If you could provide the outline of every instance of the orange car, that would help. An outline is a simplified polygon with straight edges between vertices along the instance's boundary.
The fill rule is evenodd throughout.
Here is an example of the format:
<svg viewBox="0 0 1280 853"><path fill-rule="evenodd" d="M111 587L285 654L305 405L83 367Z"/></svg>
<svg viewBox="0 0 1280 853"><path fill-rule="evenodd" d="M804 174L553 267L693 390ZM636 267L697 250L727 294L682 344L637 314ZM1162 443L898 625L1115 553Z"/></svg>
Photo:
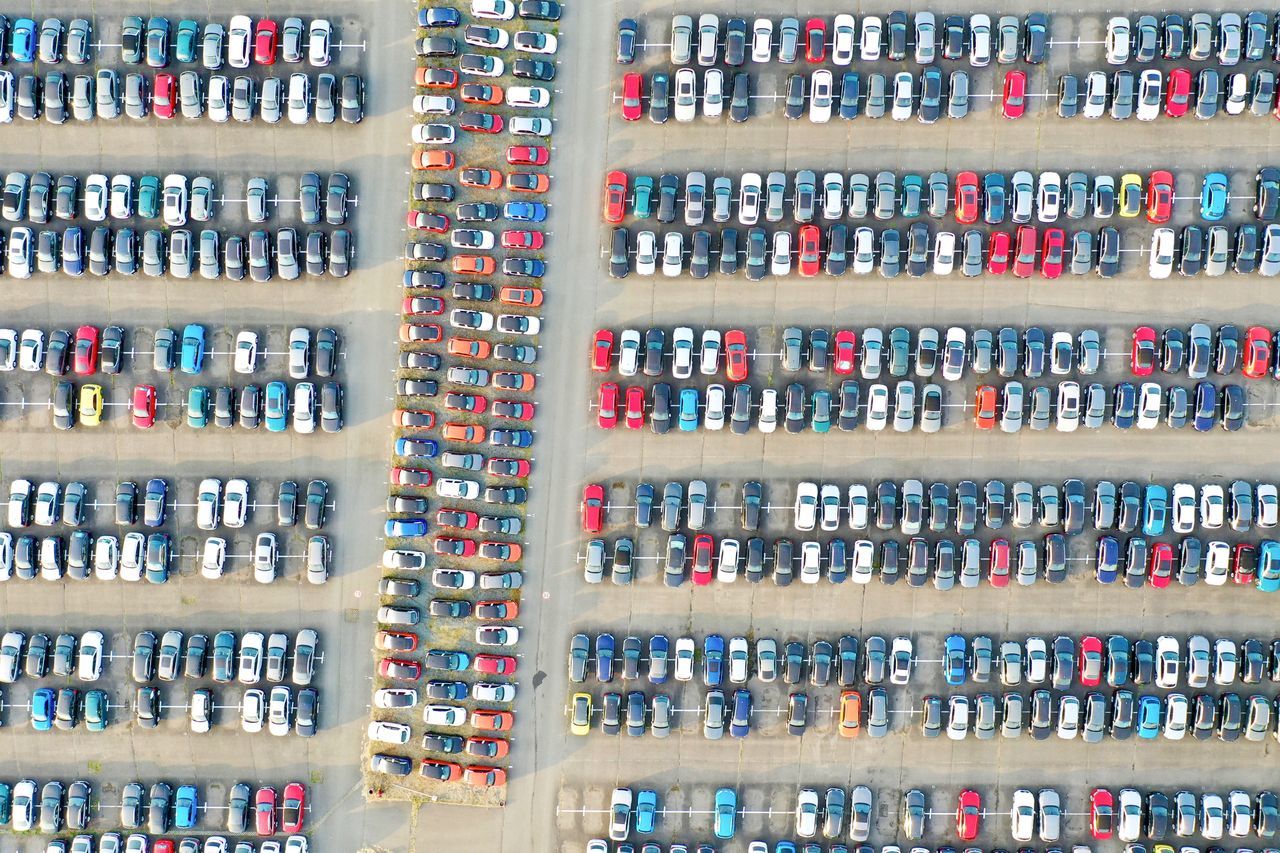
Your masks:
<svg viewBox="0 0 1280 853"><path fill-rule="evenodd" d="M446 89L456 88L458 84L458 72L451 69L420 67L415 70L414 81L415 85L429 88Z"/></svg>
<svg viewBox="0 0 1280 853"><path fill-rule="evenodd" d="M861 727L861 698L859 692L852 690L841 691L840 706L839 735L846 738L853 738L859 735Z"/></svg>
<svg viewBox="0 0 1280 853"><path fill-rule="evenodd" d="M464 770L463 778L466 783L473 786L485 788L505 786L507 777L506 772L503 768L476 765L468 767Z"/></svg>
<svg viewBox="0 0 1280 853"><path fill-rule="evenodd" d="M462 101L469 103L494 105L503 103L504 97L504 92L501 86L477 83L466 83L461 86L460 95Z"/></svg>
<svg viewBox="0 0 1280 853"><path fill-rule="evenodd" d="M485 341L458 337L454 337L448 342L447 351L449 355L481 359L490 357L491 345Z"/></svg>
<svg viewBox="0 0 1280 853"><path fill-rule="evenodd" d="M499 731L508 731L514 726L514 716L511 712L488 710L476 710L472 712L470 722L472 727L478 730Z"/></svg>
<svg viewBox="0 0 1280 853"><path fill-rule="evenodd" d="M491 380L491 387L503 390L531 391L535 388L536 382L534 375L526 372L507 372L499 371L493 373Z"/></svg>
<svg viewBox="0 0 1280 853"><path fill-rule="evenodd" d="M975 421L977 429L990 430L995 427L997 412L997 389L991 385L980 385L977 389L975 397Z"/></svg>
<svg viewBox="0 0 1280 853"><path fill-rule="evenodd" d="M486 275L494 273L496 269L496 263L493 258L474 255L459 255L452 258L452 271L459 274Z"/></svg>
<svg viewBox="0 0 1280 853"><path fill-rule="evenodd" d="M454 423L445 423L442 432L444 439L463 443L478 444L485 440L487 432L483 426Z"/></svg>
<svg viewBox="0 0 1280 853"><path fill-rule="evenodd" d="M512 600L483 600L476 603L475 608L476 618L488 621L510 621L516 619L519 613L518 603Z"/></svg>
<svg viewBox="0 0 1280 853"><path fill-rule="evenodd" d="M544 297L543 292L537 288L503 287L500 291L499 299L503 303L511 305L521 305L535 307L542 305Z"/></svg>
<svg viewBox="0 0 1280 853"><path fill-rule="evenodd" d="M514 192L535 193L545 193L549 188L549 180L548 176L541 174L517 172L507 176L507 189Z"/></svg>
<svg viewBox="0 0 1280 853"><path fill-rule="evenodd" d="M453 170L456 166L456 159L453 153L449 151L433 150L421 150L413 152L411 163L412 168L422 170Z"/></svg>
<svg viewBox="0 0 1280 853"><path fill-rule="evenodd" d="M502 173L484 168L467 167L462 170L459 177L459 181L462 185L475 188L494 189L501 188L503 181Z"/></svg>
<svg viewBox="0 0 1280 853"><path fill-rule="evenodd" d="M462 767L455 762L439 761L425 758L421 763L419 772L422 777L447 782L456 781L462 773Z"/></svg>
<svg viewBox="0 0 1280 853"><path fill-rule="evenodd" d="M400 341L406 343L436 343L443 339L442 328L437 324L426 324L404 323L400 327Z"/></svg>

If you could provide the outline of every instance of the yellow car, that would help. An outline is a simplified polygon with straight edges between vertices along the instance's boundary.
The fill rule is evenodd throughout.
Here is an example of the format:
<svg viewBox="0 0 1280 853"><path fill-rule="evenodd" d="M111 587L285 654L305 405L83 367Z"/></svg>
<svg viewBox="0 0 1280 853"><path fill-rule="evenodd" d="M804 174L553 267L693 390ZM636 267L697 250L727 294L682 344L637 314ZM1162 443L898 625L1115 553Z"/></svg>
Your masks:
<svg viewBox="0 0 1280 853"><path fill-rule="evenodd" d="M86 384L81 388L78 407L79 422L87 426L96 426L100 424L103 405L102 386L95 384Z"/></svg>
<svg viewBox="0 0 1280 853"><path fill-rule="evenodd" d="M1137 217L1142 211L1144 196L1143 182L1141 176L1129 172L1121 177L1117 197L1117 204L1119 216L1127 218Z"/></svg>
<svg viewBox="0 0 1280 853"><path fill-rule="evenodd" d="M580 736L584 736L590 733L592 706L592 696L587 693L580 692L574 694L572 699L571 720L571 733Z"/></svg>

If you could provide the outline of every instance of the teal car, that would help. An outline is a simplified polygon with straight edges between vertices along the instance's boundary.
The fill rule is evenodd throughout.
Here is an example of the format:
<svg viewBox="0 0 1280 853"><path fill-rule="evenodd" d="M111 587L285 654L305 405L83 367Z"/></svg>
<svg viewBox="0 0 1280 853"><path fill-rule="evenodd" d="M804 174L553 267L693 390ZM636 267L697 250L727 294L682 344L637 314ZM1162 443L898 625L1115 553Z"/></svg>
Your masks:
<svg viewBox="0 0 1280 853"><path fill-rule="evenodd" d="M1260 544L1256 585L1259 590L1265 592L1275 592L1280 590L1280 542L1273 540L1265 540Z"/></svg>
<svg viewBox="0 0 1280 853"><path fill-rule="evenodd" d="M732 839L735 833L737 799L734 790L729 788L721 788L716 791L715 798L715 816L714 835L720 839Z"/></svg>
<svg viewBox="0 0 1280 853"><path fill-rule="evenodd" d="M289 399L287 386L284 382L276 380L268 383L265 390L264 416L266 423L267 430L273 432L282 432L287 428L289 409Z"/></svg>
<svg viewBox="0 0 1280 853"><path fill-rule="evenodd" d="M828 433L831 427L831 404L832 400L830 391L824 389L815 391L811 400L812 407L811 422L811 428L817 433Z"/></svg>
<svg viewBox="0 0 1280 853"><path fill-rule="evenodd" d="M655 831L657 815L657 795L655 791L648 789L642 789L637 796L634 812L635 820L634 831L639 834L651 834Z"/></svg>
<svg viewBox="0 0 1280 853"><path fill-rule="evenodd" d="M205 428L209 422L209 415L211 408L211 394L209 388L205 386L194 386L188 391L186 410L186 421L188 426L199 429Z"/></svg>
<svg viewBox="0 0 1280 853"><path fill-rule="evenodd" d="M184 19L179 22L176 32L174 43L174 58L179 63L191 63L196 61L199 41L199 25L195 20Z"/></svg>
<svg viewBox="0 0 1280 853"><path fill-rule="evenodd" d="M9 784L0 782L0 825L8 825L11 823L12 801L12 790Z"/></svg>
<svg viewBox="0 0 1280 853"><path fill-rule="evenodd" d="M160 179L153 175L144 175L138 180L137 201L137 214L140 218L152 220L159 218L162 199L162 188Z"/></svg>
<svg viewBox="0 0 1280 853"><path fill-rule="evenodd" d="M97 689L87 691L84 695L82 715L89 731L94 732L104 731L109 726L109 700L105 691Z"/></svg>
<svg viewBox="0 0 1280 853"><path fill-rule="evenodd" d="M1144 498L1143 533L1147 536L1160 536L1164 533L1168 509L1168 491L1164 486L1153 484L1148 484L1145 489Z"/></svg>
<svg viewBox="0 0 1280 853"><path fill-rule="evenodd" d="M1201 196L1201 215L1203 219L1210 221L1217 221L1222 219L1227 211L1229 195L1229 184L1226 175L1220 172L1211 172L1204 177Z"/></svg>
<svg viewBox="0 0 1280 853"><path fill-rule="evenodd" d="M189 324L183 329L180 359L180 371L193 376L202 372L206 348L206 331L204 326L197 324Z"/></svg>
<svg viewBox="0 0 1280 853"><path fill-rule="evenodd" d="M1154 739L1158 737L1160 732L1163 706L1159 698L1152 695L1142 695L1139 701L1136 726L1138 737L1145 739Z"/></svg>
<svg viewBox="0 0 1280 853"><path fill-rule="evenodd" d="M640 219L650 218L653 198L654 182L652 176L636 176L633 185L633 217Z"/></svg>
<svg viewBox="0 0 1280 853"><path fill-rule="evenodd" d="M145 564L145 579L151 584L161 584L166 583L169 577L169 569L171 550L171 544L170 537L163 533L153 533L148 536L146 541Z"/></svg>
<svg viewBox="0 0 1280 853"><path fill-rule="evenodd" d="M680 393L678 408L678 425L680 431L695 431L699 425L699 395L696 388L683 388Z"/></svg>

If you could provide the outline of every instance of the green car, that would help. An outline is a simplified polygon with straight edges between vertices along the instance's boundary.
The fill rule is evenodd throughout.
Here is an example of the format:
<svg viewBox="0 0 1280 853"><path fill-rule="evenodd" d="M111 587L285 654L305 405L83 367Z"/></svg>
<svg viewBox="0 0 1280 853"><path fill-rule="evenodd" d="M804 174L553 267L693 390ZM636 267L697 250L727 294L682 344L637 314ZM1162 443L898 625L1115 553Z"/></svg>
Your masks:
<svg viewBox="0 0 1280 853"><path fill-rule="evenodd" d="M830 431L831 425L831 408L832 398L830 392L824 389L815 391L811 399L811 429L818 433L825 433Z"/></svg>
<svg viewBox="0 0 1280 853"><path fill-rule="evenodd" d="M96 732L105 730L109 724L109 704L106 692L99 689L86 691L83 701L83 717L89 731Z"/></svg>
<svg viewBox="0 0 1280 853"><path fill-rule="evenodd" d="M146 219L154 219L159 218L162 194L161 180L155 175L145 175L138 179L137 200L137 216Z"/></svg>
<svg viewBox="0 0 1280 853"><path fill-rule="evenodd" d="M654 184L653 178L649 176L637 176L633 184L633 216L640 219L646 219L651 216L651 212Z"/></svg>
<svg viewBox="0 0 1280 853"><path fill-rule="evenodd" d="M177 28L174 49L175 60L180 63L191 63L196 61L197 48L199 43L199 26L195 20L181 20Z"/></svg>
<svg viewBox="0 0 1280 853"><path fill-rule="evenodd" d="M203 428L208 425L211 406L211 395L207 386L195 386L189 389L186 412L187 425L194 428Z"/></svg>

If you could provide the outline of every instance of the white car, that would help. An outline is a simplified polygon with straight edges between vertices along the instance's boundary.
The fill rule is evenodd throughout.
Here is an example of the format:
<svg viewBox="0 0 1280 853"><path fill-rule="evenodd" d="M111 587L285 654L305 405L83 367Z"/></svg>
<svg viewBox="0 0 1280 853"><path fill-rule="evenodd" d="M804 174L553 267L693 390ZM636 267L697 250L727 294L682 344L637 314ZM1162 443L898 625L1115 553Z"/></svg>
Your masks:
<svg viewBox="0 0 1280 853"><path fill-rule="evenodd" d="M456 110L456 103L453 97L436 95L415 95L412 102L412 111L417 114L430 115L452 115Z"/></svg>
<svg viewBox="0 0 1280 853"><path fill-rule="evenodd" d="M716 565L716 578L717 582L731 583L737 580L741 550L740 541L729 536L721 540Z"/></svg>
<svg viewBox="0 0 1280 853"><path fill-rule="evenodd" d="M1079 735L1081 707L1078 697L1065 695L1060 698L1058 706L1058 721L1056 731L1058 738L1065 740L1073 740Z"/></svg>
<svg viewBox="0 0 1280 853"><path fill-rule="evenodd" d="M1059 840L1061 825L1061 798L1055 790L1049 789L1042 789L1039 793L1038 800L1039 822L1039 837L1041 841L1053 843Z"/></svg>
<svg viewBox="0 0 1280 853"><path fill-rule="evenodd" d="M854 55L855 37L855 18L849 14L837 14L834 18L832 25L831 62L838 66L847 66L851 64Z"/></svg>
<svg viewBox="0 0 1280 853"><path fill-rule="evenodd" d="M1160 71L1153 69L1147 69L1142 71L1139 79L1135 115L1139 121L1153 121L1160 115L1163 98L1163 76Z"/></svg>
<svg viewBox="0 0 1280 853"><path fill-rule="evenodd" d="M274 736L284 736L290 734L291 728L293 706L292 693L288 686L278 686L271 689L268 706L268 731Z"/></svg>
<svg viewBox="0 0 1280 853"><path fill-rule="evenodd" d="M1160 385L1152 382L1140 384L1136 416L1136 424L1138 429L1153 429L1160 423L1161 405L1163 397Z"/></svg>
<svg viewBox="0 0 1280 853"><path fill-rule="evenodd" d="M1163 731L1163 735L1166 740L1182 740L1186 733L1190 710L1190 706L1186 697L1181 694L1173 693L1166 697Z"/></svg>
<svg viewBox="0 0 1280 853"><path fill-rule="evenodd" d="M304 327L296 327L290 331L288 343L288 372L291 379L306 379L310 372L310 362L311 334L309 329Z"/></svg>
<svg viewBox="0 0 1280 853"><path fill-rule="evenodd" d="M200 482L197 492L197 528L204 530L212 530L218 527L219 521L222 496L222 484L220 480L213 478L205 478Z"/></svg>
<svg viewBox="0 0 1280 853"><path fill-rule="evenodd" d="M206 103L209 118L216 123L227 123L230 118L230 103L231 93L230 82L226 76L215 74L210 76L208 84Z"/></svg>
<svg viewBox="0 0 1280 853"><path fill-rule="evenodd" d="M816 584L820 579L820 566L822 551L821 545L815 541L806 541L801 544L800 554L801 564L799 577L801 582L807 584Z"/></svg>
<svg viewBox="0 0 1280 853"><path fill-rule="evenodd" d="M992 43L991 20L987 14L974 14L970 16L969 31L970 35L969 52L969 60L972 67L984 67L990 64L992 53Z"/></svg>
<svg viewBox="0 0 1280 853"><path fill-rule="evenodd" d="M894 75L893 100L891 112L892 119L896 121L904 121L910 118L914 109L914 78L910 72L900 72Z"/></svg>
<svg viewBox="0 0 1280 853"><path fill-rule="evenodd" d="M1240 790L1233 790L1229 793L1227 802L1228 824L1228 833L1234 837L1244 837L1250 835L1253 813L1250 795Z"/></svg>
<svg viewBox="0 0 1280 853"><path fill-rule="evenodd" d="M1226 584L1230 568L1230 546L1226 542L1219 540L1209 541L1206 550L1204 580L1207 585L1218 586Z"/></svg>
<svg viewBox="0 0 1280 853"><path fill-rule="evenodd" d="M809 103L809 120L813 123L827 123L830 119L832 113L833 93L833 77L831 71L824 69L814 70L811 76Z"/></svg>
<svg viewBox="0 0 1280 853"><path fill-rule="evenodd" d="M964 740L968 733L971 709L968 696L952 695L948 701L948 709L946 734L949 739L958 741Z"/></svg>
<svg viewBox="0 0 1280 853"><path fill-rule="evenodd" d="M553 132L553 124L550 119L539 117L516 116L509 119L507 126L510 133L519 136L533 136L550 137Z"/></svg>
<svg viewBox="0 0 1280 853"><path fill-rule="evenodd" d="M1137 841L1141 835L1142 831L1143 802L1140 793L1132 788L1124 788L1119 792L1115 805L1115 830L1117 838L1122 841L1129 842Z"/></svg>
<svg viewBox="0 0 1280 853"><path fill-rule="evenodd" d="M45 481L40 484L37 490L34 511L34 523L39 526L51 526L59 522L61 506L61 484L53 481Z"/></svg>
<svg viewBox="0 0 1280 853"><path fill-rule="evenodd" d="M265 654L265 636L259 631L249 631L244 633L240 642L237 666L237 680L241 683L247 685L254 685L261 680L263 661Z"/></svg>
<svg viewBox="0 0 1280 853"><path fill-rule="evenodd" d="M315 414L316 404L315 385L310 382L298 382L293 389L292 412L292 427L294 431L303 434L313 433L315 428Z"/></svg>
<svg viewBox="0 0 1280 853"><path fill-rule="evenodd" d="M703 117L709 119L717 119L722 115L724 100L724 74L720 69L713 68L705 70L703 84L702 113Z"/></svg>
<svg viewBox="0 0 1280 853"><path fill-rule="evenodd" d="M251 688L244 692L241 702L241 717L242 729L247 733L257 733L262 731L263 726L266 715L266 698L263 690L259 688Z"/></svg>
<svg viewBox="0 0 1280 853"><path fill-rule="evenodd" d="M473 685L472 696L475 701L497 703L508 703L514 701L516 694L516 686L512 684L504 684L480 682Z"/></svg>
<svg viewBox="0 0 1280 853"><path fill-rule="evenodd" d="M833 531L838 529L840 520L840 512L842 504L842 497L840 488L832 484L823 484L820 489L819 496L820 520L820 528L825 531Z"/></svg>
<svg viewBox="0 0 1280 853"><path fill-rule="evenodd" d="M1220 528L1224 525L1225 509L1225 492L1221 485L1210 484L1202 486L1200 493L1200 522L1204 527L1212 529Z"/></svg>
<svg viewBox="0 0 1280 853"><path fill-rule="evenodd" d="M295 73L290 75L287 93L287 115L290 123L301 125L306 123L310 120L311 100L310 79L305 73Z"/></svg>
<svg viewBox="0 0 1280 853"><path fill-rule="evenodd" d="M1039 684L1044 682L1048 676L1047 644L1042 637L1029 637L1025 642L1025 649L1024 664L1026 679L1029 683Z"/></svg>
<svg viewBox="0 0 1280 853"><path fill-rule="evenodd" d="M230 20L227 35L227 64L234 68L248 68L251 54L252 20L246 15L235 15Z"/></svg>
<svg viewBox="0 0 1280 853"><path fill-rule="evenodd" d="M909 637L897 636L892 642L890 651L889 670L891 683L898 685L905 685L909 682L912 668L913 644Z"/></svg>
<svg viewBox="0 0 1280 853"><path fill-rule="evenodd" d="M30 522L29 516L33 485L30 480L23 478L12 480L10 490L7 517L9 527L22 528L27 526Z"/></svg>
<svg viewBox="0 0 1280 853"><path fill-rule="evenodd" d="M764 388L761 393L760 410L757 421L757 429L766 434L773 433L777 428L778 394L777 389L771 388Z"/></svg>
<svg viewBox="0 0 1280 853"><path fill-rule="evenodd" d="M1207 793L1202 795L1200 807L1200 815L1201 833L1204 838L1210 840L1217 840L1222 838L1225 830L1225 819L1223 799L1220 795Z"/></svg>
<svg viewBox="0 0 1280 853"><path fill-rule="evenodd" d="M308 63L314 67L324 67L330 65L330 46L332 34L332 27L328 19L318 18L312 21L309 27L308 38Z"/></svg>
<svg viewBox="0 0 1280 853"><path fill-rule="evenodd" d="M887 385L880 383L869 385L867 397L866 424L868 431L883 431L888 423L890 394Z"/></svg>
<svg viewBox="0 0 1280 853"><path fill-rule="evenodd" d="M192 691L190 699L189 718L189 728L194 733L207 733L211 728L211 722L214 710L211 692L207 689L199 690Z"/></svg>
<svg viewBox="0 0 1280 853"><path fill-rule="evenodd" d="M1049 171L1040 173L1038 179L1037 204L1037 219L1043 223L1052 223L1058 219L1061 208L1061 177L1058 172Z"/></svg>
<svg viewBox="0 0 1280 853"><path fill-rule="evenodd" d="M130 582L137 582L141 580L146 547L146 537L141 533L134 531L126 534L123 541L120 554L119 573L119 579Z"/></svg>
<svg viewBox="0 0 1280 853"><path fill-rule="evenodd" d="M119 565L119 543L117 538L113 535L98 536L94 541L94 576L101 580L111 580L116 578Z"/></svg>
<svg viewBox="0 0 1280 853"><path fill-rule="evenodd" d="M102 662L104 658L105 642L103 633L94 629L86 632L80 637L77 661L77 678L82 681L97 681L102 674Z"/></svg>
<svg viewBox="0 0 1280 853"><path fill-rule="evenodd" d="M466 709L458 706L433 704L425 706L423 714L424 722L430 725L437 725L449 727L458 727L464 725L468 719Z"/></svg>
<svg viewBox="0 0 1280 853"><path fill-rule="evenodd" d="M860 60L865 61L878 61L881 56L881 51L883 24L881 18L877 16L867 16L863 18L860 45Z"/></svg>
<svg viewBox="0 0 1280 853"><path fill-rule="evenodd" d="M163 212L163 220L169 227L180 227L186 224L189 200L188 180L184 175L176 174L170 174L165 177L163 184L162 206Z"/></svg>
<svg viewBox="0 0 1280 853"><path fill-rule="evenodd" d="M761 176L757 173L747 172L742 175L739 180L739 199L738 220L741 225L755 225L759 219L763 185Z"/></svg>
<svg viewBox="0 0 1280 853"><path fill-rule="evenodd" d="M662 272L665 277L676 277L680 275L683 269L683 234L679 232L668 232L664 234L662 260Z"/></svg>
<svg viewBox="0 0 1280 853"><path fill-rule="evenodd" d="M784 276L789 275L791 268L792 234L788 231L779 231L774 233L773 238L771 265L771 273L776 276Z"/></svg>
<svg viewBox="0 0 1280 853"><path fill-rule="evenodd" d="M1214 663L1214 683L1220 686L1228 686L1234 683L1237 677L1239 661L1237 645L1231 639L1220 638L1215 641L1213 649Z"/></svg>
<svg viewBox="0 0 1280 853"><path fill-rule="evenodd" d="M766 63L772 60L773 54L773 35L774 25L772 20L767 18L758 18L752 23L751 61L758 63Z"/></svg>
<svg viewBox="0 0 1280 853"><path fill-rule="evenodd" d="M369 722L367 730L368 737L374 741L395 744L404 744L408 742L411 734L410 726L393 722L381 721Z"/></svg>
<svg viewBox="0 0 1280 853"><path fill-rule="evenodd" d="M222 495L222 524L230 528L242 528L245 524L250 501L249 486L247 480L240 478L232 478L225 483Z"/></svg>
<svg viewBox="0 0 1280 853"><path fill-rule="evenodd" d="M456 139L456 131L452 125L439 123L416 123L411 128L411 141L416 144L439 145L452 145Z"/></svg>
<svg viewBox="0 0 1280 853"><path fill-rule="evenodd" d="M1036 811L1034 796L1030 790L1024 789L1014 790L1010 812L1012 826L1011 833L1015 840L1025 842L1031 841L1033 837Z"/></svg>
<svg viewBox="0 0 1280 853"><path fill-rule="evenodd" d="M672 336L672 373L675 379L688 379L692 375L694 358L695 340L693 329L682 326L674 329Z"/></svg>
<svg viewBox="0 0 1280 853"><path fill-rule="evenodd" d="M418 694L416 690L411 688L379 688L374 695L374 706L383 709L403 707L410 707L416 705L418 700Z"/></svg>
<svg viewBox="0 0 1280 853"><path fill-rule="evenodd" d="M90 174L85 180L83 195L84 216L88 219L95 222L104 221L108 216L110 194L108 177L103 174Z"/></svg>
<svg viewBox="0 0 1280 853"><path fill-rule="evenodd" d="M722 429L725 423L726 405L727 399L725 387L720 384L710 384L706 390L705 405L703 421L703 427L708 430L717 431Z"/></svg>
<svg viewBox="0 0 1280 853"><path fill-rule="evenodd" d="M207 537L204 543L201 562L201 575L206 578L216 579L222 576L226 557L226 540L220 537Z"/></svg>
<svg viewBox="0 0 1280 853"><path fill-rule="evenodd" d="M742 636L735 636L729 639L728 648L728 679L730 683L739 684L746 683L750 675L749 668L750 650L748 640Z"/></svg>
<svg viewBox="0 0 1280 853"><path fill-rule="evenodd" d="M675 74L673 94L674 116L678 122L692 122L696 115L698 102L696 73L690 68L680 68Z"/></svg>
<svg viewBox="0 0 1280 853"><path fill-rule="evenodd" d="M1173 267L1175 238L1174 231L1170 228L1156 228L1152 233L1151 245L1149 253L1149 276L1154 279L1167 279L1171 275Z"/></svg>
<svg viewBox="0 0 1280 853"><path fill-rule="evenodd" d="M852 558L851 579L856 583L863 584L870 583L874 574L875 548L873 543L865 538L854 541Z"/></svg>
<svg viewBox="0 0 1280 853"><path fill-rule="evenodd" d="M1130 21L1124 17L1112 17L1108 23L1105 44L1106 61L1112 65L1123 65L1128 61L1130 54Z"/></svg>
<svg viewBox="0 0 1280 853"><path fill-rule="evenodd" d="M12 824L14 831L19 832L31 831L35 826L37 806L37 790L35 781L23 779L13 787L12 814Z"/></svg>
<svg viewBox="0 0 1280 853"><path fill-rule="evenodd" d="M935 235L933 269L933 275L950 275L953 271L956 246L956 236L954 232L946 231L940 231Z"/></svg>
<svg viewBox="0 0 1280 853"><path fill-rule="evenodd" d="M1172 530L1176 533L1189 533L1194 529L1196 520L1196 496L1194 487L1187 483L1176 483L1171 490L1170 512Z"/></svg>
<svg viewBox="0 0 1280 853"><path fill-rule="evenodd" d="M803 838L813 838L817 832L819 801L817 792L813 789L806 788L799 791L795 813L796 825L796 834Z"/></svg>
<svg viewBox="0 0 1280 853"><path fill-rule="evenodd" d="M715 375L719 367L722 340L720 331L708 329L702 332L699 363L699 372L703 375Z"/></svg>
<svg viewBox="0 0 1280 853"><path fill-rule="evenodd" d="M811 531L815 529L818 520L819 490L817 483L805 481L797 484L794 505L794 528L799 531Z"/></svg>
<svg viewBox="0 0 1280 853"><path fill-rule="evenodd" d="M19 347L18 366L21 371L34 372L42 370L45 352L45 335L43 331L38 329L27 329L23 332Z"/></svg>
<svg viewBox="0 0 1280 853"><path fill-rule="evenodd" d="M252 374L256 370L259 348L259 337L256 332L245 330L238 333L235 344L234 359L234 371L241 374Z"/></svg>
<svg viewBox="0 0 1280 853"><path fill-rule="evenodd" d="M694 673L695 643L690 637L680 637L674 645L673 670L673 677L679 681L691 681Z"/></svg>
<svg viewBox="0 0 1280 853"><path fill-rule="evenodd" d="M1179 643L1175 638L1167 635L1158 637L1156 645L1156 669L1155 682L1158 687L1168 690L1178 687L1182 658Z"/></svg>
<svg viewBox="0 0 1280 853"><path fill-rule="evenodd" d="M515 4L510 0L471 0L471 11L475 17L494 20L512 20L516 13Z"/></svg>
<svg viewBox="0 0 1280 853"><path fill-rule="evenodd" d="M1256 522L1259 527L1270 528L1277 526L1280 521L1280 492L1275 484L1258 484L1255 489L1256 511L1257 515Z"/></svg>
<svg viewBox="0 0 1280 853"><path fill-rule="evenodd" d="M438 496L442 497L459 499L474 500L478 498L481 491L480 485L477 481L451 478L442 478L436 481L436 491Z"/></svg>
<svg viewBox="0 0 1280 853"><path fill-rule="evenodd" d="M860 484L853 484L848 487L847 496L847 508L849 519L849 528L857 530L867 529L869 522L870 504L869 491L866 485Z"/></svg>
<svg viewBox="0 0 1280 853"><path fill-rule="evenodd" d="M1079 383L1074 381L1064 381L1058 384L1056 403L1056 429L1061 432L1073 432L1077 430L1080 422L1081 392Z"/></svg>
<svg viewBox="0 0 1280 853"><path fill-rule="evenodd" d="M550 103L550 93L548 89L538 86L512 86L506 89L505 100L508 106L527 108L540 108L547 107Z"/></svg>
<svg viewBox="0 0 1280 853"><path fill-rule="evenodd" d="M515 645L519 638L519 628L512 626L499 626L483 625L475 629L475 641L477 645L502 647Z"/></svg>
<svg viewBox="0 0 1280 853"><path fill-rule="evenodd" d="M611 794L610 809L609 838L616 842L624 841L629 837L633 802L633 794L630 788L624 787L616 787Z"/></svg>
<svg viewBox="0 0 1280 853"><path fill-rule="evenodd" d="M256 538L253 554L254 578L257 582L266 584L274 581L276 577L278 560L277 539L274 532L260 532Z"/></svg>
<svg viewBox="0 0 1280 853"><path fill-rule="evenodd" d="M13 329L0 329L0 371L13 371L17 366L17 362L19 345L17 332Z"/></svg>
<svg viewBox="0 0 1280 853"><path fill-rule="evenodd" d="M619 355L618 370L621 376L633 376L638 372L639 366L641 343L641 338L638 331L631 329L624 329L619 338Z"/></svg>
<svg viewBox="0 0 1280 853"><path fill-rule="evenodd" d="M866 275L874 272L876 255L875 242L875 232L869 227L863 226L857 228L854 234L852 252L852 268L854 273L860 275ZM867 376L864 368L864 378L875 378L872 376Z"/></svg>

